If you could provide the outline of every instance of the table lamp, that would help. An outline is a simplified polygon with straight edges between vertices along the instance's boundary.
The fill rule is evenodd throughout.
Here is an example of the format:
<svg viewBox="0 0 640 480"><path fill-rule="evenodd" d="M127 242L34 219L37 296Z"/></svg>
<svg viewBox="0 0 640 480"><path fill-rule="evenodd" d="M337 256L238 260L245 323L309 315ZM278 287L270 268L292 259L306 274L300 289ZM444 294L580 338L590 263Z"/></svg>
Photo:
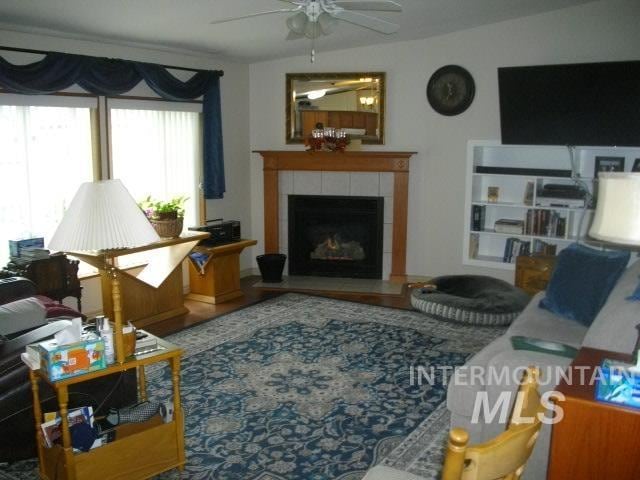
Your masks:
<svg viewBox="0 0 640 480"><path fill-rule="evenodd" d="M589 234L592 238L619 245L636 247L640 246L640 172L603 172L598 174L598 200L593 222ZM636 368L640 369L640 327L639 330L639 338L635 348L636 360Z"/></svg>
<svg viewBox="0 0 640 480"><path fill-rule="evenodd" d="M593 222L589 234L593 238L620 245L635 246L640 246L640 173L626 172L600 172L598 178L598 200Z"/></svg>
<svg viewBox="0 0 640 480"><path fill-rule="evenodd" d="M121 181L116 179L103 181L82 183L48 245L49 249L68 252L80 251L105 251L110 249L139 247L161 239ZM115 355L117 363L123 363L125 357L122 330L122 310L119 281L116 268L108 262L104 257L105 269L111 277L114 321Z"/></svg>

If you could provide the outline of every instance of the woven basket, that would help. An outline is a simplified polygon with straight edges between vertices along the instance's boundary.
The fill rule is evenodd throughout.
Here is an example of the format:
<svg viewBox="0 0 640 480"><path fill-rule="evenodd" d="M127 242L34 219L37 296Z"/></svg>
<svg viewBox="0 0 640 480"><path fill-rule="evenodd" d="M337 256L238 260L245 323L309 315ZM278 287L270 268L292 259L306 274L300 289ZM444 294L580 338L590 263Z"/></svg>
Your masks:
<svg viewBox="0 0 640 480"><path fill-rule="evenodd" d="M183 227L183 216L175 219L161 220L152 219L150 221L156 231L160 237L169 238L173 238L177 237L181 234Z"/></svg>

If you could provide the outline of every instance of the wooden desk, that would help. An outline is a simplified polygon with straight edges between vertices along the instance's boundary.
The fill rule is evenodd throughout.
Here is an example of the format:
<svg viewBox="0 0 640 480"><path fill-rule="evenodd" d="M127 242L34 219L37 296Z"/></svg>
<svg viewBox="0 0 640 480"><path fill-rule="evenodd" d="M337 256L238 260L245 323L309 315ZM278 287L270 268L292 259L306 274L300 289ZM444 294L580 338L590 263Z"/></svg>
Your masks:
<svg viewBox="0 0 640 480"><path fill-rule="evenodd" d="M161 339L156 339L162 350L130 357L122 364L115 363L105 369L53 382L48 379L46 372L30 370L39 465L40 478L47 480L91 480L113 478L137 480L148 478L173 468L183 469L185 461L184 446L184 420L180 397L180 365L181 349ZM73 453L68 422L68 386L114 373L137 369L141 400L146 400L146 387L144 366L168 360L172 373L172 389L174 408L173 421L165 423L156 418L147 422L121 425L116 428L116 437L114 441L83 453ZM40 426L43 418L40 405L38 377L51 384L57 396L61 420L62 444L47 449Z"/></svg>
<svg viewBox="0 0 640 480"><path fill-rule="evenodd" d="M562 401L556 402L564 411L564 418L558 423L553 425L549 467L547 478L551 480L564 480L571 479L590 480L612 479L621 480L636 480L640 476L640 409L614 405L595 400L595 385L588 384L595 368L606 358L628 362L632 360L630 355L587 348L582 348L571 366L573 381L570 386L563 380L556 389L567 397ZM581 370L584 370L585 384L580 384Z"/></svg>
<svg viewBox="0 0 640 480"><path fill-rule="evenodd" d="M184 297L182 273L182 261L201 239L208 238L209 234L201 232L188 232L176 238L164 239L142 247L119 249L97 252L67 252L99 269L101 275L103 311L107 317L114 319L111 274L111 269L116 269L121 286L121 297L123 322L132 321L138 328L189 312L183 304ZM137 252L148 252L150 259L141 271L136 275L117 268L117 258Z"/></svg>
<svg viewBox="0 0 640 480"><path fill-rule="evenodd" d="M222 303L243 295L240 286L240 279L239 256L243 249L257 244L256 240L246 240L212 247L200 246L194 247L194 252L199 252L210 255L202 267L196 266L193 261L189 261L190 292L186 298L213 304Z"/></svg>

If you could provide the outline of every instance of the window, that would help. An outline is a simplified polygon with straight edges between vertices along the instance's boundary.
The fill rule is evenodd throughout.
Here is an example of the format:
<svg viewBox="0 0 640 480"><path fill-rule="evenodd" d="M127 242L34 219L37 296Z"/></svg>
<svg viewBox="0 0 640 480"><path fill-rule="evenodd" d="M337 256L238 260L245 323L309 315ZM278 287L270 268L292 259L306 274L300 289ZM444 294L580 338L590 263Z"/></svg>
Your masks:
<svg viewBox="0 0 640 480"><path fill-rule="evenodd" d="M111 177L121 180L135 199L139 201L150 195L154 198L165 200L178 196L189 196L185 211L184 228L199 224L199 188L201 166L200 114L193 111L111 108L110 113L111 157ZM167 104L166 108L173 108L176 104ZM144 102L154 105L158 102Z"/></svg>
<svg viewBox="0 0 640 480"><path fill-rule="evenodd" d="M132 106L136 108L110 108L111 162L111 178L120 179L135 199L139 202L148 196L164 201L177 196L188 196L185 207L184 228L199 224L199 184L201 165L200 115L195 111L175 111L183 105L163 102L144 101L140 102L109 100L110 105ZM118 263L120 267L142 264L148 260L149 251L118 257ZM200 109L200 104L185 104L186 107Z"/></svg>
<svg viewBox="0 0 640 480"><path fill-rule="evenodd" d="M43 236L46 243L60 221L65 210L81 183L94 180L94 169L91 128L91 109L87 107L24 105L19 103L43 101L41 97L22 96L19 101L14 102L10 99L16 96L3 95L0 102L13 104L0 104L0 143L2 150L0 158L0 266L4 266L9 259L8 240L29 237ZM95 105L95 99L79 99L83 103L92 100ZM59 99L46 103L60 103ZM72 98L68 103L77 103Z"/></svg>
<svg viewBox="0 0 640 480"><path fill-rule="evenodd" d="M41 236L45 238L45 247L81 183L99 178L93 130L98 128L97 97L40 96L0 94L0 189L0 268L9 261L8 240ZM103 178L120 178L137 201L149 196L164 200L181 195L189 197L185 213L185 228L199 224L199 187L201 164L201 104L108 99L110 122L110 160L103 162ZM82 274L94 271L90 266L81 264ZM144 260L136 257L136 264Z"/></svg>

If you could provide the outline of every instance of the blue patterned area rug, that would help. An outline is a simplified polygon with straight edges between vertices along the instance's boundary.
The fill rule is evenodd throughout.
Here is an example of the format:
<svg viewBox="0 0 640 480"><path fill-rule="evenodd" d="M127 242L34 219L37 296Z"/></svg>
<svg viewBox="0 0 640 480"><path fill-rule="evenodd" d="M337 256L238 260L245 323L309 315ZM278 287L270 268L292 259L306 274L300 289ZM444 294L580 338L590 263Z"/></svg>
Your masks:
<svg viewBox="0 0 640 480"><path fill-rule="evenodd" d="M416 451L415 445L430 445L436 458L445 425L443 404L446 392L441 385L412 387L409 380L410 365L458 366L501 333L503 329L488 327L471 327L434 320L420 313L296 294L288 294L232 313L170 336L168 340L182 347L185 352L182 362L182 401L185 412L185 433L187 464L184 473L169 472L158 478L234 480L359 480L370 466L380 461L401 468L405 465L418 473L429 473L430 459L414 460L430 450ZM160 400L170 399L171 383L168 368L156 365L146 368L151 397ZM5 471L9 478L24 479L30 462L22 462ZM433 438L438 438L438 446L433 446Z"/></svg>

